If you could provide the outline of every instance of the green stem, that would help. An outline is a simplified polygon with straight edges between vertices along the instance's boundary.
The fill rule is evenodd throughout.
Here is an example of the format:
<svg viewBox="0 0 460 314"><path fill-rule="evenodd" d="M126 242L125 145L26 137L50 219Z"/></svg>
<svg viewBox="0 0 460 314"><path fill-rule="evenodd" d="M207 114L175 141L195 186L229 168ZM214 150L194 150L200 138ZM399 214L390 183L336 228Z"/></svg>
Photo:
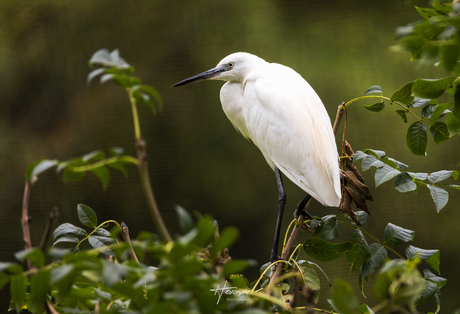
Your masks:
<svg viewBox="0 0 460 314"><path fill-rule="evenodd" d="M132 89L130 88L125 89L127 90L129 97L131 105L133 116L134 126L135 136L135 140L137 141L141 139L141 135L140 126L137 109L135 98L134 98Z"/></svg>
<svg viewBox="0 0 460 314"><path fill-rule="evenodd" d="M392 252L401 259L405 260L405 258L403 257L398 253L390 247L383 242L382 242L371 234L359 227L339 220L336 221L341 224L349 227L355 229L359 229L362 233L366 235L370 238L374 240L376 242L380 244Z"/></svg>
<svg viewBox="0 0 460 314"><path fill-rule="evenodd" d="M116 157L112 157L107 159L102 160L92 164L84 166L73 167L69 167L71 171L76 172L85 172L106 165L114 163L116 163L121 157L117 156ZM139 164L137 159L133 157L129 156L123 156L123 159L128 162L138 165Z"/></svg>
<svg viewBox="0 0 460 314"><path fill-rule="evenodd" d="M111 222L116 224L120 230L122 230L120 225L119 225L117 221L113 220L109 220L102 223L98 226L84 238L78 242L74 250L75 252L80 245L83 242L93 235L98 229Z"/></svg>
<svg viewBox="0 0 460 314"><path fill-rule="evenodd" d="M154 196L149 176L146 146L146 142L142 139L138 114L136 105L136 101L133 95L133 91L131 88L127 88L127 92L128 92L132 110L134 123L135 143L138 159L137 157L139 171L142 185L152 219L161 238L165 241L171 241L172 239L165 225L160 212Z"/></svg>
<svg viewBox="0 0 460 314"><path fill-rule="evenodd" d="M347 107L352 103L359 100L369 98L378 98L382 100L386 100L396 104L402 108L407 112L412 114L413 115L419 120L423 122L423 118L422 118L417 115L412 111L404 104L398 101L393 101L389 98L381 95L377 96L378 95L368 95L364 96L361 96L353 99L344 104L345 107Z"/></svg>

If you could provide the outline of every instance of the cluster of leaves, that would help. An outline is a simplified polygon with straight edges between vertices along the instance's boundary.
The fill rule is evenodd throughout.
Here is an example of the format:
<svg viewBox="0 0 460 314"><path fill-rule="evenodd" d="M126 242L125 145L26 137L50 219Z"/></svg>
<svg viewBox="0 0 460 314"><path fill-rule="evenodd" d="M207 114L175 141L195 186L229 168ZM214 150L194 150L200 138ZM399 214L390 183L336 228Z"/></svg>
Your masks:
<svg viewBox="0 0 460 314"><path fill-rule="evenodd" d="M321 238L312 238L307 240L303 245L305 252L310 256L320 261L326 262L334 260L346 253L347 261L351 263L350 272L358 270L358 274L359 286L364 294L363 287L364 280L368 280L369 275L380 269L384 264L387 259L389 250L398 256L399 259L404 260L404 258L394 251L390 246L397 246L406 244L414 239L415 231L407 229L388 223L383 234L384 241L382 242L363 230L346 222L339 221L335 215L328 215L311 221L310 226L314 231L313 235ZM439 281L443 282L437 288L441 288L445 283L446 279L432 279L432 273L427 269L423 270L424 276L419 276L419 281L424 283L427 288L420 290L414 290L413 299L411 299L412 305L419 305L423 304L437 293L439 289L434 289L434 284ZM439 274L440 254L440 250L428 250L422 249L409 245L405 251L407 260L423 260ZM340 236L339 224L354 228L356 228L350 240L345 242L337 243L328 242ZM361 211L358 214L361 224L365 223L367 219L367 214ZM368 244L364 233L376 242ZM380 291L377 295L383 293L380 285L379 288L373 287Z"/></svg>
<svg viewBox="0 0 460 314"><path fill-rule="evenodd" d="M0 288L9 283L12 297L11 307L17 311L27 309L33 313L45 313L43 306L45 302L50 302L59 313L199 313L238 313L252 308L255 302L239 301L228 301L224 297L217 303L219 287L225 286L225 278L246 268L250 262L239 260L226 260L223 264L220 258L222 250L233 243L238 235L235 229L230 227L223 230L219 236L214 238L216 227L212 219L205 215L195 223L185 211L180 211L180 224L184 229L184 234L173 241L166 243L159 241L154 235L144 232L131 244L140 263L130 258L131 243L118 241L114 235L97 225L97 217L92 209L84 205L79 205L77 209L79 218L83 225L93 230L88 234L85 229L68 224L62 224L54 232L55 244L68 241L60 240L66 237L85 237L94 248L89 250L74 250L53 248L46 254L37 248L16 253L17 259L22 262L29 259L35 270L25 271L20 263L0 263ZM148 260L155 261L156 267L148 266L143 263ZM216 272L217 260L221 265L221 273ZM261 310L265 307L259 305L260 313L270 313ZM53 259L52 263L46 264L46 259ZM234 276L236 284L239 278Z"/></svg>
<svg viewBox="0 0 460 314"><path fill-rule="evenodd" d="M53 167L57 167L57 173L62 172L64 181L66 182L80 180L85 176L87 172L92 172L98 177L102 184L104 189L106 189L110 181L110 176L109 167L121 171L126 178L127 174L127 171L125 167L128 164L138 164L138 160L135 158L127 155L123 155L123 149L121 148L115 147L110 149L108 159L102 150L97 150L80 157L61 162L54 160L43 159L30 164L25 173L26 182L32 182L40 174Z"/></svg>
<svg viewBox="0 0 460 314"><path fill-rule="evenodd" d="M385 107L385 100L389 100L391 104L395 104L403 108L395 111L402 119L404 123L408 122L408 113L417 119L409 126L406 135L407 146L414 155L426 155L426 150L428 141L427 130L427 125L431 133L436 144L440 144L445 141L459 134L460 130L460 92L457 96L459 99L459 103L455 102L450 102L439 104L435 98L439 97L446 91L454 93L457 88L455 85L456 77L448 77L436 80L424 79L418 79L408 83L395 92L390 98L382 96L382 89L376 85L369 88L365 93L365 97L376 97L381 99L381 102L370 105L364 105L365 108L371 111L376 112L382 111ZM421 109L420 116L414 112L414 109ZM445 122L439 121L442 117L446 117ZM378 96L370 96L376 93L381 94ZM454 106L453 111L448 109Z"/></svg>
<svg viewBox="0 0 460 314"><path fill-rule="evenodd" d="M459 83L460 69L460 43L459 39L460 21L460 4L456 1L449 3L441 3L437 1L431 2L432 8L416 8L423 20L418 21L397 29L398 42L394 49L407 51L411 52L411 60L421 60L425 63L435 62L437 66L444 68L452 76L436 79L417 79L404 85L389 98L380 96L381 102L371 105L366 105L365 108L377 112L385 108L384 100L388 100L392 104L397 104L402 108L395 111L407 124L409 114L417 119L409 126L406 136L408 149L415 155L425 155L427 144L427 126L437 145L459 134L460 130L460 87ZM440 103L436 100L446 93L453 95L453 100ZM366 91L365 95L383 92L379 86L373 86ZM421 109L420 114L416 114L414 109ZM441 61L436 62L439 56Z"/></svg>
<svg viewBox="0 0 460 314"><path fill-rule="evenodd" d="M77 209L78 217L81 223L85 226L94 229L88 234L85 229L74 225L70 223L64 223L58 226L53 233L53 246L59 243L72 243L76 244L73 252L79 251L81 243L87 240L92 247L96 249L99 248L104 248L104 252L110 255L114 255L112 251L109 250L107 246L115 243L114 236L109 231L102 227L102 225L106 225L110 222L105 222L99 227L97 223L97 217L94 211L89 207L83 204L78 204ZM117 224L119 228L114 230L117 232L121 227Z"/></svg>
<svg viewBox="0 0 460 314"><path fill-rule="evenodd" d="M100 80L101 84L111 80L126 89L137 104L142 104L147 106L155 113L157 109L161 109L162 101L160 94L156 89L149 85L142 85L140 79L131 75L134 71L134 67L127 63L119 54L118 48L110 52L105 49L101 49L94 53L89 62L90 66L101 66L88 74L87 81L88 85L97 76L101 75Z"/></svg>
<svg viewBox="0 0 460 314"><path fill-rule="evenodd" d="M406 172L408 165L387 156L384 151L369 149L355 152L353 159L354 163L362 160L361 166L363 171L367 170L371 167L376 167L375 177L375 186L378 187L383 183L393 179L395 188L400 192L407 192L412 191L417 192L420 186L425 185L429 190L438 212L448 203L449 195L447 191L441 187L448 187L460 190L460 185L450 184L446 184L440 183L452 176L456 181L460 173L455 170L450 171L444 170L431 173L422 173Z"/></svg>

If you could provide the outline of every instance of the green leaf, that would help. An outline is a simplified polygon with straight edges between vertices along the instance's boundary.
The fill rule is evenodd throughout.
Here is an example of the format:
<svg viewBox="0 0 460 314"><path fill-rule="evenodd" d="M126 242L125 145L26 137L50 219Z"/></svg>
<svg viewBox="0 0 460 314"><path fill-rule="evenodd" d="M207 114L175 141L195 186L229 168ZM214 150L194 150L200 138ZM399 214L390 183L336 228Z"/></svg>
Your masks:
<svg viewBox="0 0 460 314"><path fill-rule="evenodd" d="M144 91L154 98L158 105L161 110L162 107L162 99L160 93L155 89L151 86L147 85L142 85L141 84L140 89Z"/></svg>
<svg viewBox="0 0 460 314"><path fill-rule="evenodd" d="M414 247L410 245L406 249L406 255L408 259L412 259L415 255L416 256L422 260L425 260L429 266L430 265L439 274L440 255L440 251L438 250L427 250Z"/></svg>
<svg viewBox="0 0 460 314"><path fill-rule="evenodd" d="M87 232L83 229L75 226L69 223L64 223L57 227L53 233L53 240L57 240L60 237L65 235L70 234L77 236L85 236Z"/></svg>
<svg viewBox="0 0 460 314"><path fill-rule="evenodd" d="M446 123L447 127L450 137L452 137L460 133L460 119L456 118L453 113L449 113L447 116Z"/></svg>
<svg viewBox="0 0 460 314"><path fill-rule="evenodd" d="M414 231L397 226L391 223L388 223L384 231L384 241L386 244L393 245L401 245L413 240L415 233L415 231Z"/></svg>
<svg viewBox="0 0 460 314"><path fill-rule="evenodd" d="M415 247L411 245L410 245L405 249L406 256L408 259L412 259L415 255L416 256L422 260L425 260L429 258L435 254L439 252L439 250L427 250Z"/></svg>
<svg viewBox="0 0 460 314"><path fill-rule="evenodd" d="M425 304L428 300L432 298L438 290L438 289L437 285L427 280L423 280L425 285L424 289L423 290L419 296L416 306Z"/></svg>
<svg viewBox="0 0 460 314"><path fill-rule="evenodd" d="M9 276L4 273L1 273L0 271L0 290L3 289L4 286L8 283L10 279Z"/></svg>
<svg viewBox="0 0 460 314"><path fill-rule="evenodd" d="M454 77L445 77L447 78L435 79L417 79L412 87L412 95L421 98L434 99L439 97L443 94L456 78Z"/></svg>
<svg viewBox="0 0 460 314"><path fill-rule="evenodd" d="M432 282L436 284L439 289L443 287L447 282L447 279L437 276L434 274L428 269L424 269L423 272L424 277Z"/></svg>
<svg viewBox="0 0 460 314"><path fill-rule="evenodd" d="M75 269L74 265L64 265L60 267L51 270L51 283L53 284L53 288L58 291L57 301L59 302L64 299L64 298L69 292L73 284L75 279L78 275L78 273Z"/></svg>
<svg viewBox="0 0 460 314"><path fill-rule="evenodd" d="M409 105L409 108L416 108L423 107L432 101L430 100L432 99L427 99L419 98L415 97L413 102Z"/></svg>
<svg viewBox="0 0 460 314"><path fill-rule="evenodd" d="M422 109L421 113L421 117L424 118L430 118L435 110L437 105L433 104L428 104Z"/></svg>
<svg viewBox="0 0 460 314"><path fill-rule="evenodd" d="M452 105L452 103L443 103L445 104L440 104L435 107L435 109L432 114L429 121L430 126L434 124L438 120L440 116L444 114L446 110L450 108Z"/></svg>
<svg viewBox="0 0 460 314"><path fill-rule="evenodd" d="M322 229L321 230L321 238L325 240L332 240L340 236L340 232L336 216L334 215L330 215L323 217L323 219L324 224Z"/></svg>
<svg viewBox="0 0 460 314"><path fill-rule="evenodd" d="M376 188L383 183L390 180L401 173L400 171L391 167L387 165L384 165L376 170L375 175L375 186Z"/></svg>
<svg viewBox="0 0 460 314"><path fill-rule="evenodd" d="M439 187L428 184L427 183L427 187L430 189L430 193L435 204L437 212L439 213L442 208L447 204L449 199L449 195L447 191Z"/></svg>
<svg viewBox="0 0 460 314"><path fill-rule="evenodd" d="M237 240L239 233L237 229L233 227L227 227L222 230L222 231L219 236L212 245L211 251L210 252L211 256L215 256L224 249L229 247Z"/></svg>
<svg viewBox="0 0 460 314"><path fill-rule="evenodd" d="M347 261L351 263L350 272L353 271L358 270L361 265L368 259L370 258L371 254L366 240L364 236L360 230L356 229L352 236L350 242L354 243L353 248L346 252Z"/></svg>
<svg viewBox="0 0 460 314"><path fill-rule="evenodd" d="M349 284L342 280L339 279L334 282L333 286L332 297L334 308L341 314L356 314L360 313L359 310L360 306L358 300Z"/></svg>
<svg viewBox="0 0 460 314"><path fill-rule="evenodd" d="M416 121L409 126L406 136L407 145L410 151L415 155L426 155L427 139L427 134L425 125L421 121Z"/></svg>
<svg viewBox="0 0 460 314"><path fill-rule="evenodd" d="M53 246L57 244L62 242L69 243L78 243L80 241L77 237L73 236L63 236L54 241Z"/></svg>
<svg viewBox="0 0 460 314"><path fill-rule="evenodd" d="M368 155L363 159L361 166L363 171L367 171L371 166L377 167L378 168L384 166L384 163L381 161L377 159L378 158L372 155Z"/></svg>
<svg viewBox="0 0 460 314"><path fill-rule="evenodd" d="M23 270L22 266L16 263L6 262L0 262L0 272L4 272L6 270L11 273L14 274L22 273L23 271Z"/></svg>
<svg viewBox="0 0 460 314"><path fill-rule="evenodd" d="M454 170L455 171L451 171L444 170L440 171L439 171L428 174L428 180L432 183L438 183L443 181L447 179L452 176L455 180L458 178L459 174L459 172Z"/></svg>
<svg viewBox="0 0 460 314"><path fill-rule="evenodd" d="M395 92L390 98L391 101L397 101L401 102L405 104L409 104L415 99L412 95L412 87L414 83L413 81L406 84Z"/></svg>
<svg viewBox="0 0 460 314"><path fill-rule="evenodd" d="M29 165L26 170L25 175L27 181L31 181L32 179L48 169L57 165L59 161L55 160L48 160L44 159L46 160L41 160L37 162L35 162Z"/></svg>
<svg viewBox="0 0 460 314"><path fill-rule="evenodd" d="M78 181L82 179L86 174L86 172L84 171L76 172L78 171L72 171L72 169L70 169L66 167L67 168L64 168L63 178L65 182Z"/></svg>
<svg viewBox="0 0 460 314"><path fill-rule="evenodd" d="M95 229L97 226L97 216L95 212L89 207L83 204L78 204L77 207L78 217L80 221L84 226Z"/></svg>
<svg viewBox="0 0 460 314"><path fill-rule="evenodd" d="M232 286L236 287L239 289L248 289L248 280L243 275L237 274L231 274L229 277L229 278L231 282Z"/></svg>
<svg viewBox="0 0 460 314"><path fill-rule="evenodd" d="M17 312L21 312L20 311L26 300L27 284L27 276L23 274L12 276L10 285L11 301L14 305Z"/></svg>
<svg viewBox="0 0 460 314"><path fill-rule="evenodd" d="M15 253L15 256L19 261L24 262L25 260L29 260L32 266L39 267L40 267L44 266L45 262L45 258L43 253L40 248L31 248L33 249L28 249L20 251Z"/></svg>
<svg viewBox="0 0 460 314"><path fill-rule="evenodd" d="M444 45L441 46L442 58L444 64L444 68L449 72L451 72L455 65L456 65L460 55L460 46L457 41L457 43Z"/></svg>
<svg viewBox="0 0 460 314"><path fill-rule="evenodd" d="M93 248L95 248L104 247L112 244L116 242L115 241L114 239L110 237L100 236L90 236L88 239L89 242Z"/></svg>
<svg viewBox="0 0 460 314"><path fill-rule="evenodd" d="M124 266L119 264L113 263L106 263L102 271L102 279L105 284L109 287L110 287L121 281L126 274L126 270Z"/></svg>
<svg viewBox="0 0 460 314"><path fill-rule="evenodd" d="M92 172L98 177L102 184L104 190L107 188L110 181L110 173L106 166L101 166L96 168L91 169L91 173Z"/></svg>
<svg viewBox="0 0 460 314"><path fill-rule="evenodd" d="M224 264L222 273L224 277L227 277L231 275L231 274L240 273L246 270L249 264L250 263L246 260L230 260Z"/></svg>
<svg viewBox="0 0 460 314"><path fill-rule="evenodd" d="M404 123L407 123L408 121L406 114L406 111L404 110L396 110L396 112L402 119Z"/></svg>
<svg viewBox="0 0 460 314"><path fill-rule="evenodd" d="M431 4L435 10L439 12L444 14L448 14L452 12L453 10L452 3L446 3L436 2L432 2Z"/></svg>
<svg viewBox="0 0 460 314"><path fill-rule="evenodd" d="M367 89L365 93L364 94L364 95L368 95L374 93L381 93L379 94L383 93L382 88L380 86L376 85L374 85Z"/></svg>
<svg viewBox="0 0 460 314"><path fill-rule="evenodd" d="M452 112L454 116L458 119L460 119L460 85L456 85L454 97L454 107Z"/></svg>
<svg viewBox="0 0 460 314"><path fill-rule="evenodd" d="M317 273L314 267L307 261L302 260L297 263L295 263L299 266L299 270L302 276L304 282L307 287L308 288L314 291L319 297L320 285L320 281Z"/></svg>
<svg viewBox="0 0 460 314"><path fill-rule="evenodd" d="M395 188L400 192L404 193L406 192L413 191L417 189L417 186L412 177L406 172L403 172L396 176L396 177L394 181Z"/></svg>
<svg viewBox="0 0 460 314"><path fill-rule="evenodd" d="M435 143L439 145L441 143L449 139L450 135L446 124L442 122L436 122L430 127L430 131L434 139Z"/></svg>
<svg viewBox="0 0 460 314"><path fill-rule="evenodd" d="M320 261L330 261L334 260L338 258L353 247L353 243L349 242L335 243L330 243L322 239L316 239L308 239L304 244L304 249L308 255Z"/></svg>
<svg viewBox="0 0 460 314"><path fill-rule="evenodd" d="M387 256L387 252L385 248L380 244L376 243L369 244L370 255L371 254L370 258L365 261L359 270L359 285L362 291L363 289L363 280L367 280L369 275L374 272L382 266Z"/></svg>
<svg viewBox="0 0 460 314"><path fill-rule="evenodd" d="M87 85L90 85L91 81L97 76L103 73L107 69L102 68L98 68L90 72L87 77Z"/></svg>
<svg viewBox="0 0 460 314"><path fill-rule="evenodd" d="M383 100L382 102L373 104L371 105L364 105L364 109L365 108L370 111L374 112L378 112L382 111L385 107L385 104Z"/></svg>
<svg viewBox="0 0 460 314"><path fill-rule="evenodd" d="M373 312L372 309L366 304L362 304L359 309L360 312L358 313L363 314L375 314L374 310Z"/></svg>
<svg viewBox="0 0 460 314"><path fill-rule="evenodd" d="M426 8L422 8L415 6L416 9L422 17L426 19L430 19L437 16L441 16L442 14L433 9Z"/></svg>
<svg viewBox="0 0 460 314"><path fill-rule="evenodd" d="M182 207L177 205L175 209L178 216L178 222L181 230L183 234L187 233L188 232L193 228L194 224L192 216Z"/></svg>
<svg viewBox="0 0 460 314"><path fill-rule="evenodd" d="M43 305L46 299L49 290L50 282L50 271L47 269L43 269L34 274L30 282L30 296L31 308L32 312L37 312Z"/></svg>
<svg viewBox="0 0 460 314"><path fill-rule="evenodd" d="M104 159L105 157L105 155L103 151L101 150L96 150L94 151L84 155L81 159L82 159L83 163L86 163L90 161L99 161Z"/></svg>

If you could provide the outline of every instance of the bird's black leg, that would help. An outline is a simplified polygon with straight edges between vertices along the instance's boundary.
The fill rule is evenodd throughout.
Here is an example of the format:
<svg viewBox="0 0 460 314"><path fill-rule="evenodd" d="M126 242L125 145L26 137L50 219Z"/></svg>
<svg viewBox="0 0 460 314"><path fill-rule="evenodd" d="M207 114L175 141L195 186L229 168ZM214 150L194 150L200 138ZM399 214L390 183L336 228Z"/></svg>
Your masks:
<svg viewBox="0 0 460 314"><path fill-rule="evenodd" d="M278 202L279 200L279 208L276 227L275 232L275 236L271 252L270 260L273 262L280 259L278 253L278 245L280 233L282 218L286 202L286 195L284 187L280 170L276 166L274 167L278 187L279 193Z"/></svg>
<svg viewBox="0 0 460 314"><path fill-rule="evenodd" d="M310 213L309 214L307 210L305 210L305 207L307 203L311 198L312 197L308 194L306 194L303 198L298 204L296 208L297 209L296 214L299 215L305 215L303 216L310 218L308 219L313 219L313 218Z"/></svg>

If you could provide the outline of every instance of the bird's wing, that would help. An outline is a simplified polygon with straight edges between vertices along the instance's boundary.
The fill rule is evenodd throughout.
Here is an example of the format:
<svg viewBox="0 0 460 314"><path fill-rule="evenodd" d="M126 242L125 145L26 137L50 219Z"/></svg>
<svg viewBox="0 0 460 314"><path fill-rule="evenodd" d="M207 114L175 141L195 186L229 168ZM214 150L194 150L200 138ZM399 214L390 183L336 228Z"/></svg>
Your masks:
<svg viewBox="0 0 460 314"><path fill-rule="evenodd" d="M249 134L252 141L257 145L272 168L276 166L292 181L324 205L331 206L338 206L340 202L340 180L337 149L329 117L319 97L305 80L298 73L287 67L277 64L268 64L251 72L243 83L245 104L244 113Z"/></svg>

